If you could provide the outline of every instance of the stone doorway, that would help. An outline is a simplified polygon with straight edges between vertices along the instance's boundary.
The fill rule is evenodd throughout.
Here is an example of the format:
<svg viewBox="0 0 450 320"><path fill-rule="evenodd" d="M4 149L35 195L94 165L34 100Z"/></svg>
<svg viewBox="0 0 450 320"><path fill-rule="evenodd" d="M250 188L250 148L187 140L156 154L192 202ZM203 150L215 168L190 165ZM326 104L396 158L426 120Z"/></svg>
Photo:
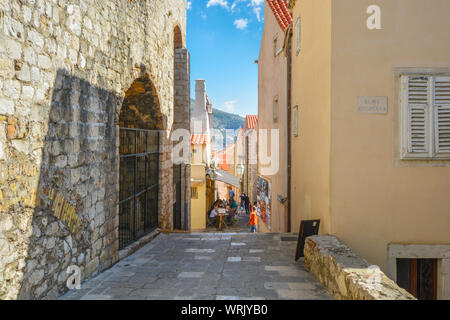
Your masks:
<svg viewBox="0 0 450 320"><path fill-rule="evenodd" d="M174 229L181 230L183 222L182 219L182 200L183 202L182 195L182 165L173 165L173 183L174 193L173 216L173 225Z"/></svg>
<svg viewBox="0 0 450 320"><path fill-rule="evenodd" d="M148 77L144 76L135 80L125 95L119 119L119 150L120 158L119 181L119 249L124 248L141 237L156 229L158 225L160 166L160 133L162 129L162 118L155 88Z"/></svg>

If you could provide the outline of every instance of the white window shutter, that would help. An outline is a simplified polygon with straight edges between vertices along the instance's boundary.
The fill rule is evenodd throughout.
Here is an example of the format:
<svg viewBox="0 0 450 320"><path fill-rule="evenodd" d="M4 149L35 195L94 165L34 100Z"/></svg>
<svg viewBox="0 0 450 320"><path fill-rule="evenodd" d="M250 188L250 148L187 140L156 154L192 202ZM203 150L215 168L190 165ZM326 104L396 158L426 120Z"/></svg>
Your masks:
<svg viewBox="0 0 450 320"><path fill-rule="evenodd" d="M434 105L435 139L436 153L441 154L446 154L450 153L450 77L436 77L434 85Z"/></svg>
<svg viewBox="0 0 450 320"><path fill-rule="evenodd" d="M406 102L405 106L406 128L406 146L408 155L412 157L417 156L427 156L430 151L430 118L429 95L429 77L421 77L409 76L405 82L405 96Z"/></svg>

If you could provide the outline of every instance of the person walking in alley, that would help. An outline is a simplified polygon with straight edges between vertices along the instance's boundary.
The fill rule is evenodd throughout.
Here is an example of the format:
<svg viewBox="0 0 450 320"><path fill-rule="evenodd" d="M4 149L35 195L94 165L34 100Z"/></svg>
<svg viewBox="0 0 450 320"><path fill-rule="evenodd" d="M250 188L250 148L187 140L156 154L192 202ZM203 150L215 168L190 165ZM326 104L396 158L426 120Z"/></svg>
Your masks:
<svg viewBox="0 0 450 320"><path fill-rule="evenodd" d="M256 233L257 229L258 222L257 209L257 203L256 200L253 204L253 209L251 213L250 212L250 217L249 221L246 226L248 227L250 224L250 232L252 233Z"/></svg>
<svg viewBox="0 0 450 320"><path fill-rule="evenodd" d="M247 216L250 212L250 200L248 196L244 193L244 203L245 209Z"/></svg>
<svg viewBox="0 0 450 320"><path fill-rule="evenodd" d="M229 195L230 199L234 199L234 196L235 194L232 188L230 188L229 191Z"/></svg>

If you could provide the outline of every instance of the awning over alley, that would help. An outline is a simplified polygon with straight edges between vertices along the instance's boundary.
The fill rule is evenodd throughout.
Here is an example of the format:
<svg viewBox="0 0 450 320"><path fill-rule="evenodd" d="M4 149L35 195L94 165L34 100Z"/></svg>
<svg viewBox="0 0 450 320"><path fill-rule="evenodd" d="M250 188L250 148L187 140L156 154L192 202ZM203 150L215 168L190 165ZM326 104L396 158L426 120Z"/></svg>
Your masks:
<svg viewBox="0 0 450 320"><path fill-rule="evenodd" d="M216 170L216 180L221 181L225 183L233 186L239 188L240 186L240 181L239 177L233 175L226 172L222 170Z"/></svg>

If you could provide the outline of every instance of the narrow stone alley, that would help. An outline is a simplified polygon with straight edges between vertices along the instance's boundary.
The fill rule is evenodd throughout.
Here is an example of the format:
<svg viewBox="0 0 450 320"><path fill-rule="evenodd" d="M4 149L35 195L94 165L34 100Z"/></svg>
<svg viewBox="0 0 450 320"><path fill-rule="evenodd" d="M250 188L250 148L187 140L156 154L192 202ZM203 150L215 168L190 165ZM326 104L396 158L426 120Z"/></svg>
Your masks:
<svg viewBox="0 0 450 320"><path fill-rule="evenodd" d="M271 300L294 299L298 300L321 299L331 299L327 292L305 268L302 260L295 262L294 258L297 237L293 234L257 233L230 233L161 234L150 243L106 271L83 284L80 290L72 290L60 298L64 300L107 300L112 299L153 300L157 299L234 300L238 299Z"/></svg>

